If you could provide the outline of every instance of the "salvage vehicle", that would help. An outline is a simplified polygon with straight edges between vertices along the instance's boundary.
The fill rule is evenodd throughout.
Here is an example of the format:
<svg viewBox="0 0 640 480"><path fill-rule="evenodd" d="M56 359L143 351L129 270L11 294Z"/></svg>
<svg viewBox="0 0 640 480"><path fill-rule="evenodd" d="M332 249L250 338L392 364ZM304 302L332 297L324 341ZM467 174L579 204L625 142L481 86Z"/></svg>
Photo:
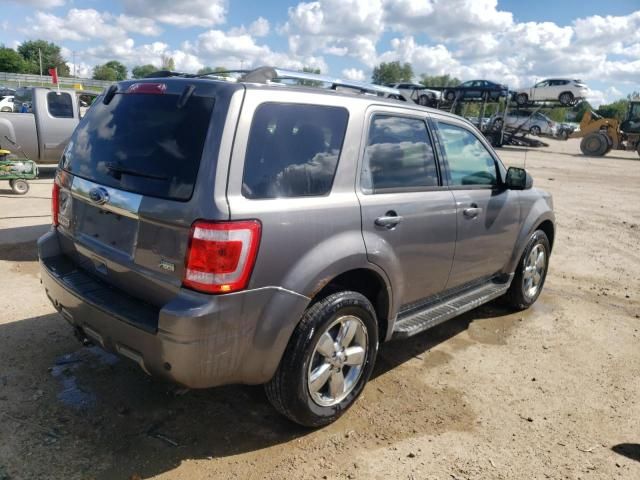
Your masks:
<svg viewBox="0 0 640 480"><path fill-rule="evenodd" d="M442 94L444 99L451 103L457 99L499 100L499 98L508 96L509 91L507 86L486 80L471 80L454 87L447 87Z"/></svg>
<svg viewBox="0 0 640 480"><path fill-rule="evenodd" d="M386 85L392 88L399 90L403 98L407 101L411 100L419 105L433 107L437 106L438 101L441 95L441 92L429 89L423 85L414 83L394 83Z"/></svg>
<svg viewBox="0 0 640 480"><path fill-rule="evenodd" d="M527 88L519 89L514 92L514 99L518 105L525 105L531 102L546 101L558 101L565 106L571 106L586 98L589 93L589 89L581 80L559 79L549 79L536 83L533 87Z"/></svg>
<svg viewBox="0 0 640 480"><path fill-rule="evenodd" d="M581 121L579 130L571 135L572 138L582 138L580 148L583 154L589 156L602 156L613 150L626 150L637 151L640 156L640 98L630 100L625 119L621 122L615 118L604 118L592 111L586 111Z"/></svg>
<svg viewBox="0 0 640 480"><path fill-rule="evenodd" d="M126 81L114 85L93 105L74 133L60 161L52 191L53 228L37 241L42 282L51 303L72 326L78 338L133 360L147 373L194 389L229 384L264 384L267 396L277 410L300 425L319 427L335 421L357 400L372 373L380 342L410 337L498 297L515 309L527 309L542 292L556 232L551 195L532 187L532 177L522 168L506 167L472 123L452 114L381 96L394 92L385 87L262 66L233 81L186 74ZM283 85L280 80L301 79L330 83L330 88Z"/></svg>
<svg viewBox="0 0 640 480"><path fill-rule="evenodd" d="M14 97L11 95L6 95L8 96L0 97L0 112L13 112L14 105L13 101Z"/></svg>
<svg viewBox="0 0 640 480"><path fill-rule="evenodd" d="M7 138L12 142L22 145L27 156L40 164L55 164L59 162L60 157L81 117L79 107L78 94L83 94L97 96L96 92L84 92L68 89L57 89L41 87L18 88L13 100L13 113L0 112L0 142Z"/></svg>
<svg viewBox="0 0 640 480"><path fill-rule="evenodd" d="M538 136L542 135L555 136L558 130L558 124L541 112L534 112L527 110L512 110L507 113L505 125L510 128L520 129L528 132L532 135ZM497 129L502 127L503 115L494 115L494 121Z"/></svg>

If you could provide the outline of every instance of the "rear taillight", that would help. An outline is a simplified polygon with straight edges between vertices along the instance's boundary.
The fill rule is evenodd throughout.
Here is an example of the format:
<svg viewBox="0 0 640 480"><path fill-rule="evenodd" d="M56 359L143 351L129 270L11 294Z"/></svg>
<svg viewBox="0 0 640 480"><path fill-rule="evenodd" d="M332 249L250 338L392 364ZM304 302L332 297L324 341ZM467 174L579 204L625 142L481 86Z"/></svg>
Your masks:
<svg viewBox="0 0 640 480"><path fill-rule="evenodd" d="M59 223L58 219L59 205L60 187L54 179L52 190L51 210L52 216L52 222L53 226L58 226Z"/></svg>
<svg viewBox="0 0 640 480"><path fill-rule="evenodd" d="M197 221L192 226L186 261L186 266L183 281L183 286L199 291L209 293L228 293L244 289L247 285L255 262L261 235L261 224L253 219L248 221L215 222Z"/></svg>

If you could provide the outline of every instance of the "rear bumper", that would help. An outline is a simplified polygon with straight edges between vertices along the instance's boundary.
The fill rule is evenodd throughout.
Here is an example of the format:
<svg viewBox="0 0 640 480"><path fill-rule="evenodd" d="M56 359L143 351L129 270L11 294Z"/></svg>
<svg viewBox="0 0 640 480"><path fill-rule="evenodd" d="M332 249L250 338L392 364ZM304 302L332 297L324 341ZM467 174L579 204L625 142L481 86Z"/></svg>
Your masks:
<svg viewBox="0 0 640 480"><path fill-rule="evenodd" d="M224 295L212 296L182 289L175 298L159 309L137 300L78 269L60 250L56 231L52 230L38 240L42 282L48 296L56 308L73 327L103 348L134 360L149 374L192 388L201 388L234 383L257 384L266 382L273 376L292 332L309 301L308 297L273 286Z"/></svg>

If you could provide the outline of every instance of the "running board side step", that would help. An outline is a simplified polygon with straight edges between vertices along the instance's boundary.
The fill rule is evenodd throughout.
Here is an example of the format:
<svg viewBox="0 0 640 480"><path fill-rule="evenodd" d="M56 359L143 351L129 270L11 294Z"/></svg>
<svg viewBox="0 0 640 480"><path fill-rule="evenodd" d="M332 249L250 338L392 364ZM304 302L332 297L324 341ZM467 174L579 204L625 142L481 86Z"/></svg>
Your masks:
<svg viewBox="0 0 640 480"><path fill-rule="evenodd" d="M501 296L507 292L511 283L512 275L505 283L490 281L479 286L465 290L453 296L449 296L420 310L414 310L405 314L400 314L394 326L393 339L408 338L464 313Z"/></svg>

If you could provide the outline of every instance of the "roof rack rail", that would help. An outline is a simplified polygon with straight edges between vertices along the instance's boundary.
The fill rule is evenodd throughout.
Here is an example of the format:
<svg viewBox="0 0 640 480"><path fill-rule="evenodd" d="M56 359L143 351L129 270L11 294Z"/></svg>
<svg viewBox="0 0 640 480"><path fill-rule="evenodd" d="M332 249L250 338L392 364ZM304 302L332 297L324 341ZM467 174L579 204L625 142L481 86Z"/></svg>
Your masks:
<svg viewBox="0 0 640 480"><path fill-rule="evenodd" d="M259 67L247 73L239 79L240 82L257 83L267 83L279 80L291 80L310 81L323 83L331 85L331 89L336 89L341 87L358 90L359 92L373 94L401 95L398 89L385 86L356 81L344 80L334 77L318 74L271 67Z"/></svg>

